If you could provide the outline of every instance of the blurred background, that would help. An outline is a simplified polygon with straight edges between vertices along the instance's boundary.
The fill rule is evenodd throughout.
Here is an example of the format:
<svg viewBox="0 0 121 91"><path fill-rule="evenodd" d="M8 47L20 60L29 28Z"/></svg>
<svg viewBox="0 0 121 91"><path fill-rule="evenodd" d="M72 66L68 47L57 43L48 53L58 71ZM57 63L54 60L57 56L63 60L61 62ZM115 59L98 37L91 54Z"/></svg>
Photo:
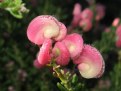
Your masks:
<svg viewBox="0 0 121 91"><path fill-rule="evenodd" d="M80 3L82 6L82 10L87 7L89 7L88 1L84 0L23 0L23 3L25 3L25 7L30 11L24 15L23 18L19 19L11 15L8 11L3 8L0 7L0 91L59 91L59 90L56 85L56 83L60 80L54 77L53 78L52 72L47 68L42 69L38 69L33 66L33 62L36 57L37 52L39 49L27 39L26 32L28 25L33 18L39 15L47 14L48 15L52 15L65 24L67 27L70 26L73 16L72 14L75 3ZM119 63L119 58L117 50L120 50L120 48L115 50L115 46L113 51L112 50L101 52L104 57L106 64L106 69L104 74L101 78L97 79L91 79L87 80L83 78L83 81L85 85L85 90L83 91L121 91L121 59ZM110 27L114 18L119 17L121 17L121 0L96 0L96 3L99 3L105 6L105 15L103 19L99 21L99 28L97 28L94 32L92 27L92 30L83 34L84 41L88 44L92 44L96 41L100 41L102 37L101 37L105 27ZM95 44L98 45L94 47L100 48L99 47L99 45ZM79 28L78 31L82 31Z"/></svg>

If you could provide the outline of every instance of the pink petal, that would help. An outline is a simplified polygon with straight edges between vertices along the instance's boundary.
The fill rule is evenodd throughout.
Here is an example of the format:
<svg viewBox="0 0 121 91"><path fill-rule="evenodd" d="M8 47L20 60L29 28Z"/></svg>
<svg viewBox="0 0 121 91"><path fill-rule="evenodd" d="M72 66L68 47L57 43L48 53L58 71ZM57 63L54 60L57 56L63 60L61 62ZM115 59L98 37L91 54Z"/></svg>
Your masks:
<svg viewBox="0 0 121 91"><path fill-rule="evenodd" d="M82 77L87 78L97 78L101 76L103 74L105 66L104 61L99 51L95 48L89 45L84 45L83 51L82 52L79 58L78 59L73 61L75 64L78 64L78 68L80 73L82 76Z"/></svg>
<svg viewBox="0 0 121 91"><path fill-rule="evenodd" d="M43 65L39 63L37 59L35 59L33 63L34 67L38 69L43 67Z"/></svg>
<svg viewBox="0 0 121 91"><path fill-rule="evenodd" d="M73 15L72 25L73 27L77 27L81 18L81 15L75 15L74 17Z"/></svg>
<svg viewBox="0 0 121 91"><path fill-rule="evenodd" d="M80 26L80 28L81 26L84 32L85 32L89 31L92 27L92 23L91 20L87 19L82 19L84 20L81 20L79 24Z"/></svg>
<svg viewBox="0 0 121 91"><path fill-rule="evenodd" d="M112 26L113 26L117 27L120 21L120 18L115 18L112 24Z"/></svg>
<svg viewBox="0 0 121 91"><path fill-rule="evenodd" d="M67 48L64 43L60 42L56 42L56 43L52 51L52 52L56 59L57 64L64 66L68 65L68 64L70 60L70 54Z"/></svg>
<svg viewBox="0 0 121 91"><path fill-rule="evenodd" d="M75 16L76 15L80 15L81 11L81 5L78 3L77 2L74 6L73 15Z"/></svg>
<svg viewBox="0 0 121 91"><path fill-rule="evenodd" d="M37 56L38 61L41 65L45 65L49 63L51 59L50 52L52 45L52 41L50 39L46 39L43 44L41 48L40 49L39 53L38 54L38 58Z"/></svg>
<svg viewBox="0 0 121 91"><path fill-rule="evenodd" d="M91 9L87 8L83 10L82 15L82 19L87 19L92 20L93 18L93 13Z"/></svg>
<svg viewBox="0 0 121 91"><path fill-rule="evenodd" d="M60 40L64 39L67 33L67 29L65 25L63 23L59 22L60 31L58 36L54 38L56 41L60 41Z"/></svg>
<svg viewBox="0 0 121 91"><path fill-rule="evenodd" d="M41 45L44 41L46 38L52 38L58 36L59 32L59 27L58 22L54 17L46 15L43 15L39 16L33 19L30 23L27 30L27 36L30 41L36 44Z"/></svg>
<svg viewBox="0 0 121 91"><path fill-rule="evenodd" d="M68 49L70 53L71 58L73 59L77 57L79 57L83 47L83 41L82 36L76 33L72 33L74 34L67 35L63 41L61 42L65 43L65 44Z"/></svg>

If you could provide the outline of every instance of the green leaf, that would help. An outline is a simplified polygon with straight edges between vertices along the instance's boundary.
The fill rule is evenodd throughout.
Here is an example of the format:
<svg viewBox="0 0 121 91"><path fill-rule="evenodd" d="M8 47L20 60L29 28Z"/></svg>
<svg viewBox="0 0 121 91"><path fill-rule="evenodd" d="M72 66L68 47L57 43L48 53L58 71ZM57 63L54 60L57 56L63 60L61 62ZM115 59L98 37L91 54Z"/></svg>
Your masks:
<svg viewBox="0 0 121 91"><path fill-rule="evenodd" d="M72 83L74 84L78 82L78 78L76 74L74 74L72 78Z"/></svg>
<svg viewBox="0 0 121 91"><path fill-rule="evenodd" d="M80 83L79 83L75 86L74 91L81 91L83 89L84 85Z"/></svg>
<svg viewBox="0 0 121 91"><path fill-rule="evenodd" d="M62 91L68 91L63 85L58 82L57 84L58 88Z"/></svg>
<svg viewBox="0 0 121 91"><path fill-rule="evenodd" d="M14 3L13 0L5 0L1 3L0 4L0 8L1 8L10 12L10 14L19 19L23 18L23 14L26 13L30 12L29 11L28 8L27 10L24 3L22 3L22 0L14 0Z"/></svg>

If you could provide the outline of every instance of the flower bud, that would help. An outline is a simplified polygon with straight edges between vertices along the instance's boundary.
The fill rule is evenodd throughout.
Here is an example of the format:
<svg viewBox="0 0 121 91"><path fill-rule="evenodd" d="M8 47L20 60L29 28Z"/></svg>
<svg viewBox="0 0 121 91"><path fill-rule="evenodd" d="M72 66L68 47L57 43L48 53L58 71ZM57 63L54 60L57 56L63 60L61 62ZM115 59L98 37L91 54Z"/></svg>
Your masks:
<svg viewBox="0 0 121 91"><path fill-rule="evenodd" d="M117 27L120 21L120 18L115 18L112 24L112 26Z"/></svg>
<svg viewBox="0 0 121 91"><path fill-rule="evenodd" d="M74 16L82 14L81 13L81 5L78 3L77 2L74 6L73 14Z"/></svg>

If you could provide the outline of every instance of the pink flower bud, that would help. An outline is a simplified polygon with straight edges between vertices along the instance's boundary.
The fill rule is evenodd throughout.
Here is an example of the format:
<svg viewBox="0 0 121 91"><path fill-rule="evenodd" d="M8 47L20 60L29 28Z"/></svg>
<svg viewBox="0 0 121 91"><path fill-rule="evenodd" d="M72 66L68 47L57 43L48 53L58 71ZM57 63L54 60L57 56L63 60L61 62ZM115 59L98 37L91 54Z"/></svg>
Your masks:
<svg viewBox="0 0 121 91"><path fill-rule="evenodd" d="M57 64L64 66L68 65L68 64L70 60L69 61L70 57L70 54L67 48L64 43L60 42L56 42L56 43L52 51L53 54L56 59Z"/></svg>
<svg viewBox="0 0 121 91"><path fill-rule="evenodd" d="M34 67L38 69L43 67L43 65L39 63L37 59L35 59L33 63Z"/></svg>
<svg viewBox="0 0 121 91"><path fill-rule="evenodd" d="M98 21L104 17L105 15L105 7L103 5L99 4L97 4L96 7L96 20Z"/></svg>
<svg viewBox="0 0 121 91"><path fill-rule="evenodd" d="M72 26L74 27L78 26L79 22L81 18L81 15L75 15L74 17L73 15Z"/></svg>
<svg viewBox="0 0 121 91"><path fill-rule="evenodd" d="M78 64L78 67L79 71L82 76L82 77L87 78L97 78L101 76L103 74L105 66L104 61L99 51L95 48L89 45L84 45L84 47L80 56L78 59L73 61L74 63Z"/></svg>
<svg viewBox="0 0 121 91"><path fill-rule="evenodd" d="M78 3L77 2L74 6L73 14L74 16L82 14L81 13L81 5Z"/></svg>
<svg viewBox="0 0 121 91"><path fill-rule="evenodd" d="M70 53L71 58L73 59L77 57L79 57L83 47L83 41L82 36L76 33L72 33L74 34L67 35L63 41L61 42L65 43L65 44L68 49Z"/></svg>
<svg viewBox="0 0 121 91"><path fill-rule="evenodd" d="M30 41L36 44L41 45L44 41L45 39L50 38L54 38L58 36L59 34L59 27L58 22L54 17L47 15L42 15L40 16L39 16L33 19L29 25L27 31L27 36Z"/></svg>
<svg viewBox="0 0 121 91"><path fill-rule="evenodd" d="M121 47L121 25L119 25L116 30L116 38L117 36L116 45L117 47Z"/></svg>
<svg viewBox="0 0 121 91"><path fill-rule="evenodd" d="M112 24L112 26L113 26L117 27L120 21L120 18L115 18Z"/></svg>
<svg viewBox="0 0 121 91"><path fill-rule="evenodd" d="M65 25L63 23L59 22L59 25L60 31L58 36L54 38L56 41L60 41L60 40L64 39L67 33L67 29Z"/></svg>
<svg viewBox="0 0 121 91"><path fill-rule="evenodd" d="M85 32L89 31L92 27L92 23L91 20L87 19L82 19L84 20L81 20L79 24L80 26L80 28L81 26L84 32Z"/></svg>
<svg viewBox="0 0 121 91"><path fill-rule="evenodd" d="M41 47L39 52L38 55L37 59L38 61L41 65L45 65L49 63L51 59L50 52L52 46L52 42L51 39L46 39L43 44L42 47Z"/></svg>
<svg viewBox="0 0 121 91"><path fill-rule="evenodd" d="M93 13L91 9L87 8L83 10L82 15L81 14L82 19L87 19L92 20L93 18Z"/></svg>

